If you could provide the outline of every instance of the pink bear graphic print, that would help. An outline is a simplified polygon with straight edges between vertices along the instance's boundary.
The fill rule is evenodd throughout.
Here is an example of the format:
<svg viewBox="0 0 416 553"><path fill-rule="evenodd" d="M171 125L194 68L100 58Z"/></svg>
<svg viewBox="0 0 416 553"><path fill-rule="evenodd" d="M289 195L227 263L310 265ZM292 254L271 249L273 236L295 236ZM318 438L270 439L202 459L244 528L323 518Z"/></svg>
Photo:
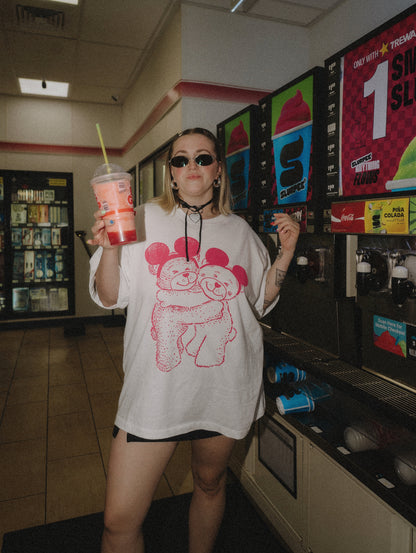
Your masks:
<svg viewBox="0 0 416 553"><path fill-rule="evenodd" d="M228 268L229 259L226 253L216 248L209 249L202 261L197 253L198 241L188 237L188 247L189 261L186 260L185 245L185 237L175 241L173 253L165 243L154 243L146 249L145 256L151 274L155 275L157 279L156 301L152 314L152 326L151 335L156 344L156 362L160 371L167 372L180 364L184 354L193 357L196 366L201 367L219 366L224 362L226 345L235 338L236 333L228 303L236 297L248 283L246 271L240 266Z"/></svg>

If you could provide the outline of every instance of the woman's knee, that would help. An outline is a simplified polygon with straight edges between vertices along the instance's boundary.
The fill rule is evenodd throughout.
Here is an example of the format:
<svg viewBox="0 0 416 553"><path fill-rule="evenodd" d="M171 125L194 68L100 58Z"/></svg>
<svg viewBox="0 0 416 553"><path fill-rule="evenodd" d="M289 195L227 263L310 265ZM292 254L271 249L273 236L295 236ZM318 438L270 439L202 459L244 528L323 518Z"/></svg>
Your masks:
<svg viewBox="0 0 416 553"><path fill-rule="evenodd" d="M122 535L131 534L135 535L140 534L141 528L141 524L137 517L133 517L131 512L127 513L122 511L116 511L112 509L106 509L104 513L104 528L107 533L114 535Z"/></svg>
<svg viewBox="0 0 416 553"><path fill-rule="evenodd" d="M194 467L193 472L194 486L200 490L207 495L214 496L220 493L225 489L226 481L226 470L219 472L215 472Z"/></svg>

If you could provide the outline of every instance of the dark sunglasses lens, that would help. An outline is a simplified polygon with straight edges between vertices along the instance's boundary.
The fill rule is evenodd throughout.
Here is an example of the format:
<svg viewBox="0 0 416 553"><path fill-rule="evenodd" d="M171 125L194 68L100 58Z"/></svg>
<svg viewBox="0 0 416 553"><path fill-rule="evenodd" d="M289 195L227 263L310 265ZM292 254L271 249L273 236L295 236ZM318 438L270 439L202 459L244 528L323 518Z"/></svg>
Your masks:
<svg viewBox="0 0 416 553"><path fill-rule="evenodd" d="M195 158L195 162L200 166L208 166L212 164L214 160L214 158L209 154L200 154Z"/></svg>
<svg viewBox="0 0 416 553"><path fill-rule="evenodd" d="M194 160L197 165L202 166L209 166L214 162L214 158L209 154L201 154L196 156ZM186 166L190 161L187 157L183 156L176 156L170 159L170 165L177 168L182 168Z"/></svg>
<svg viewBox="0 0 416 553"><path fill-rule="evenodd" d="M188 164L189 160L189 159L184 156L176 156L172 158L171 157L170 164L173 166L177 168L185 167Z"/></svg>

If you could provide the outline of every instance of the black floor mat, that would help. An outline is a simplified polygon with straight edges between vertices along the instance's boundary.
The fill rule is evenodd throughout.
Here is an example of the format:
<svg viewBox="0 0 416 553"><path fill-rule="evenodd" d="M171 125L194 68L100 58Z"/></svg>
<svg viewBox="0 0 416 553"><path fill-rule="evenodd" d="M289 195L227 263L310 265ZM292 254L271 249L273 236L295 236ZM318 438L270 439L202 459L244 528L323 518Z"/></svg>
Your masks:
<svg viewBox="0 0 416 553"><path fill-rule="evenodd" d="M97 513L91 515L8 533L4 536L2 553L99 553L103 522L103 513ZM227 485L227 502L225 514L214 553L288 553L288 551L264 523L245 495L238 483L234 482ZM188 512L191 493L153 501L144 525L146 553L186 553L188 549L187 544L187 526Z"/></svg>

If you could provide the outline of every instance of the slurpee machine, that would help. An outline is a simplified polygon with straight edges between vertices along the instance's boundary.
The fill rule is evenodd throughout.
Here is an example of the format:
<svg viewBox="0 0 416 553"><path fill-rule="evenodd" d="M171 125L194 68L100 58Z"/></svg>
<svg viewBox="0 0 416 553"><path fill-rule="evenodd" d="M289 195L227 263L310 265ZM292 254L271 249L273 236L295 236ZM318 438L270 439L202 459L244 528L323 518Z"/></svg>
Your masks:
<svg viewBox="0 0 416 553"><path fill-rule="evenodd" d="M339 330L344 320L349 320L354 327L351 301L345 302L345 274L341 265L334 262L337 257L341 256L346 247L344 239L335 240L330 233L330 218L325 196L325 153L326 131L325 124L326 74L323 68L316 67L267 96L259 102L259 128L260 138L258 176L253 196L259 215L259 233L269 239L275 236L275 228L270 224L273 214L279 211L288 213L300 223L301 231L295 256L286 278L278 306L273 312L270 323L273 329L290 334L335 355L340 355L343 350L349 358L355 358L352 344L344 345L349 339L349 335Z"/></svg>
<svg viewBox="0 0 416 553"><path fill-rule="evenodd" d="M416 13L413 7L326 61L328 77L328 154L326 195L332 206L332 232L337 236L348 236L356 255L350 255L348 271L355 276L356 287L349 290L349 296L355 296L359 320L360 362L363 367L388 379L416 389L416 154L415 42Z"/></svg>
<svg viewBox="0 0 416 553"><path fill-rule="evenodd" d="M321 479L323 457L314 453L318 449L331 459L330 467L351 491L357 481L407 521L413 533L416 526L416 111L416 5L324 62L325 69L315 68L258 102L258 157L251 183L246 215L268 247L273 260L280 245L270 218L279 210L291 214L302 227L294 257L282 287L279 302L264 324L264 385L267 409L257 428L257 454L250 480L260 487L265 510L274 507L274 520L285 520L277 529L295 528L295 532L286 534L293 543L318 551L336 551L339 536L359 537L361 550L371 551L382 524L369 531L363 521L367 515L356 501L346 521L338 515L327 525L328 513L338 513L345 500ZM308 442L314 445L302 457L297 451ZM301 522L306 511L310 516L307 532ZM402 551L410 550L405 530ZM344 551L357 551L352 541ZM244 468L244 449L239 466ZM312 458L320 460L314 470ZM386 530L386 544L392 538Z"/></svg>

